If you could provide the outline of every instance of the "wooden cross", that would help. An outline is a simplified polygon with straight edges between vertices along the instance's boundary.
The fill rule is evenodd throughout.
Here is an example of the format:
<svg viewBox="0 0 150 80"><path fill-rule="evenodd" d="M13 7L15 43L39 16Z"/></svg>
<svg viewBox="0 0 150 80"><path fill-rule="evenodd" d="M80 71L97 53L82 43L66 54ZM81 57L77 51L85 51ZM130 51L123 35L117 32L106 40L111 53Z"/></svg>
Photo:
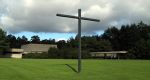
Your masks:
<svg viewBox="0 0 150 80"><path fill-rule="evenodd" d="M79 42L78 49L78 73L82 72L81 71L81 58L82 60L81 53L81 20L86 20L91 21L100 22L100 20L96 19L88 18L84 17L81 17L81 9L78 9L78 16L75 16L63 14L56 14L56 16L65 17L71 18L78 19L78 38Z"/></svg>

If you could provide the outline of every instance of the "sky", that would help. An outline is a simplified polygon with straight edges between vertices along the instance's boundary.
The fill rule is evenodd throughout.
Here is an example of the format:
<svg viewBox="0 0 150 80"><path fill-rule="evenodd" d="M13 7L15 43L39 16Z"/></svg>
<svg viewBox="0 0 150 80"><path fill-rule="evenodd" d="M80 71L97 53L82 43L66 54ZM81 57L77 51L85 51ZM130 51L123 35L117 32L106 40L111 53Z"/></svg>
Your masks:
<svg viewBox="0 0 150 80"><path fill-rule="evenodd" d="M4 29L6 31L11 34L13 34L18 37L24 35L30 39L30 37L34 35L39 35L42 39L46 39L53 38L51 39L62 40L60 39L66 40L72 37L76 36L77 30L77 23L78 21L74 19L59 17L55 15L58 13L73 15L77 15L79 9L83 10L81 16L86 17L99 19L102 21L100 22L82 21L82 34L84 35L88 35L101 34L109 27L115 26L119 28L122 25L130 24L134 23L138 23L142 21L147 24L149 24L150 20L150 0L0 0L0 28Z"/></svg>

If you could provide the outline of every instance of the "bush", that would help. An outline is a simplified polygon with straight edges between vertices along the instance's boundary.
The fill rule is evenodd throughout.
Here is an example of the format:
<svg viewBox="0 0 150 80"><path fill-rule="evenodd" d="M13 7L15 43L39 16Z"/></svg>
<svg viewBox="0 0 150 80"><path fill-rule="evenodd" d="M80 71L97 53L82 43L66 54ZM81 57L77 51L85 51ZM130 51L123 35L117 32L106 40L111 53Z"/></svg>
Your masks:
<svg viewBox="0 0 150 80"><path fill-rule="evenodd" d="M51 48L50 47L48 54L50 59L51 58L57 58L70 59L74 59L78 58L78 49L76 48L64 48L59 50L54 48L55 49ZM89 51L83 50L82 51L82 58L89 58L90 56Z"/></svg>
<svg viewBox="0 0 150 80"><path fill-rule="evenodd" d="M129 55L130 53L129 58L131 58L136 59L134 58L139 59L150 59L150 40L146 40L142 39L138 41L135 45L135 47L133 47L133 48L129 50Z"/></svg>
<svg viewBox="0 0 150 80"><path fill-rule="evenodd" d="M60 51L56 48L50 48L48 52L48 57L51 58L61 58L60 53Z"/></svg>
<svg viewBox="0 0 150 80"><path fill-rule="evenodd" d="M76 48L66 48L60 49L54 48L50 48L48 52L49 53L31 53L23 55L23 58L32 58L37 59L35 58L42 59L46 59L50 58L55 59L77 59L78 57L78 49ZM87 59L85 58L90 58L90 55L88 50L82 50L82 58Z"/></svg>
<svg viewBox="0 0 150 80"><path fill-rule="evenodd" d="M27 58L40 59L47 59L48 57L48 53L27 53L29 54L25 54L24 53L23 58Z"/></svg>

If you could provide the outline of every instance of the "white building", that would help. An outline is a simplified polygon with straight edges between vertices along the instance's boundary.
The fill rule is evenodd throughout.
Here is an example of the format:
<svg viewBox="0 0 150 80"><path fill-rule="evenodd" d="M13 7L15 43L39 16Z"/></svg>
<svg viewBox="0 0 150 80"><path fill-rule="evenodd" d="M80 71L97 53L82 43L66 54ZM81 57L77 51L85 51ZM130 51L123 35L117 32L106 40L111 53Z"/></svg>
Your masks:
<svg viewBox="0 0 150 80"><path fill-rule="evenodd" d="M3 55L3 57L10 58L22 58L23 49L12 48L12 49L7 50L7 53Z"/></svg>

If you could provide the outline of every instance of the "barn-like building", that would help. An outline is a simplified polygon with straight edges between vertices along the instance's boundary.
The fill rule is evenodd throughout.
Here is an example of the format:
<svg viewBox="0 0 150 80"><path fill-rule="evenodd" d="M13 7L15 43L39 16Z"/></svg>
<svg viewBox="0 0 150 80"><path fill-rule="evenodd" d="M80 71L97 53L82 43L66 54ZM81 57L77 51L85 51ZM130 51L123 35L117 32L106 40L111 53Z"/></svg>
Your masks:
<svg viewBox="0 0 150 80"><path fill-rule="evenodd" d="M57 48L57 45L47 44L25 44L27 45L23 45L22 44L21 49L23 49L23 54L34 53L47 53L50 48Z"/></svg>

